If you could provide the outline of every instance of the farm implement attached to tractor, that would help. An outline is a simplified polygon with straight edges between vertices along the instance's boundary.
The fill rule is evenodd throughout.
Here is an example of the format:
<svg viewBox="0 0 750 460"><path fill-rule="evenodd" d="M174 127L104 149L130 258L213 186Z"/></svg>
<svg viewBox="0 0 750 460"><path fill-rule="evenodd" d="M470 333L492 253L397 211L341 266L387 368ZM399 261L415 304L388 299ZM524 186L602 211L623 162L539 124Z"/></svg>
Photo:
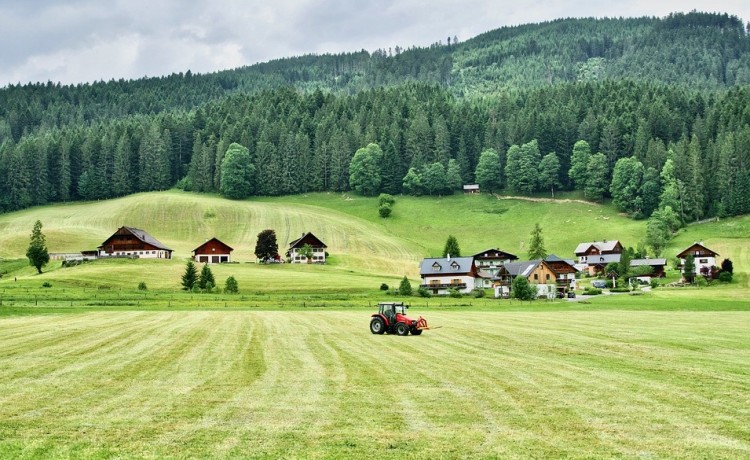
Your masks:
<svg viewBox="0 0 750 460"><path fill-rule="evenodd" d="M401 336L405 336L410 333L413 335L420 335L423 330L432 329L428 325L426 319L420 316L417 320L406 316L406 311L409 307L401 302L382 302L378 304L379 311L371 316L370 329L373 334L394 333Z"/></svg>

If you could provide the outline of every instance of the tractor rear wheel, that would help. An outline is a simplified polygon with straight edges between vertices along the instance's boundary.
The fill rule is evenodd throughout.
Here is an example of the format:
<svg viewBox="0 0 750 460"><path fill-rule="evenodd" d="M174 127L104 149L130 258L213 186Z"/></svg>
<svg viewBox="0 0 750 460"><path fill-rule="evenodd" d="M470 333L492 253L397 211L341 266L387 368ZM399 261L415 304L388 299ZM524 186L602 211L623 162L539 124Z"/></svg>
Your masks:
<svg viewBox="0 0 750 460"><path fill-rule="evenodd" d="M404 336L408 335L409 331L409 327L404 323L398 323L396 326L396 333L400 336Z"/></svg>
<svg viewBox="0 0 750 460"><path fill-rule="evenodd" d="M376 317L371 320L370 325L370 329L373 334L383 334L385 331L385 324L382 319L383 318Z"/></svg>
<svg viewBox="0 0 750 460"><path fill-rule="evenodd" d="M410 331L412 335L421 335L422 331L423 330L419 329L414 328Z"/></svg>

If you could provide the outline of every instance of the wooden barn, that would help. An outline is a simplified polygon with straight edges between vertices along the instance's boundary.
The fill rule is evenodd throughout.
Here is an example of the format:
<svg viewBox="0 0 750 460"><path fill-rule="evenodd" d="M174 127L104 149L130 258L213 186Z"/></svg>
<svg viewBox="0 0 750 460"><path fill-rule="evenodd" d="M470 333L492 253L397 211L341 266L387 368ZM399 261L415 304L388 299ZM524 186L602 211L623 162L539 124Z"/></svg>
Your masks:
<svg viewBox="0 0 750 460"><path fill-rule="evenodd" d="M233 248L214 237L213 237L193 250L193 257L196 262L213 264L220 263L227 263L231 262L231 254Z"/></svg>
<svg viewBox="0 0 750 460"><path fill-rule="evenodd" d="M167 247L144 230L131 227L125 226L121 227L98 247L98 253L99 257L130 257L171 259L173 250Z"/></svg>

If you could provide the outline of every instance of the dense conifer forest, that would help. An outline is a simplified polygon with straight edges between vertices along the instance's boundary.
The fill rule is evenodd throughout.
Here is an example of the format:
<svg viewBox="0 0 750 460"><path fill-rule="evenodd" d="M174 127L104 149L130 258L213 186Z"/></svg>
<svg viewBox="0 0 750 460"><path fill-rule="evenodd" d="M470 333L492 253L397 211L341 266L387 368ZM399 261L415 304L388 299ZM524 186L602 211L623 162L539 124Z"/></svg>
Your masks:
<svg viewBox="0 0 750 460"><path fill-rule="evenodd" d="M635 218L657 217L653 226L663 232L696 219L750 213L750 39L743 23L734 16L693 12L660 18L616 19L570 19L498 29L462 42L455 37L429 47L290 58L206 75L176 74L165 77L63 86L54 83L13 85L0 89L0 213L55 202L112 198L135 192L177 187L200 192L220 192L237 198L237 191L222 188L223 166L250 161L241 178L252 195L281 195L316 191L429 194L454 193L462 184L477 182L485 189L525 194L577 189L593 200L609 199ZM361 184L362 177L372 177L373 183Z"/></svg>

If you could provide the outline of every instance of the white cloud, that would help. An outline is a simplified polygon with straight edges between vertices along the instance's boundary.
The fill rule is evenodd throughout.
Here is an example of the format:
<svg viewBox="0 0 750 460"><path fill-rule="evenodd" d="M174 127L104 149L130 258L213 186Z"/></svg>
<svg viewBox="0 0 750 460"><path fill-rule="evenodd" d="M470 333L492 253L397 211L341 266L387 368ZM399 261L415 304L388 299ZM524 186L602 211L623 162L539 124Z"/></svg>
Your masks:
<svg viewBox="0 0 750 460"><path fill-rule="evenodd" d="M511 3L486 0L376 0L357 2L346 0L277 0L271 3L258 0L120 0L104 2L93 0L29 0L22 2L0 2L0 42L14 45L0 47L0 84L48 80L66 83L162 75L180 71L207 72L302 54L367 50L392 47L424 46L454 35L463 41L476 35L502 26L545 21L563 17L605 17L662 16L674 11L717 11L716 3L696 0L654 2L650 0L595 1L525 0ZM725 0L720 9L750 20L750 7L746 1Z"/></svg>

